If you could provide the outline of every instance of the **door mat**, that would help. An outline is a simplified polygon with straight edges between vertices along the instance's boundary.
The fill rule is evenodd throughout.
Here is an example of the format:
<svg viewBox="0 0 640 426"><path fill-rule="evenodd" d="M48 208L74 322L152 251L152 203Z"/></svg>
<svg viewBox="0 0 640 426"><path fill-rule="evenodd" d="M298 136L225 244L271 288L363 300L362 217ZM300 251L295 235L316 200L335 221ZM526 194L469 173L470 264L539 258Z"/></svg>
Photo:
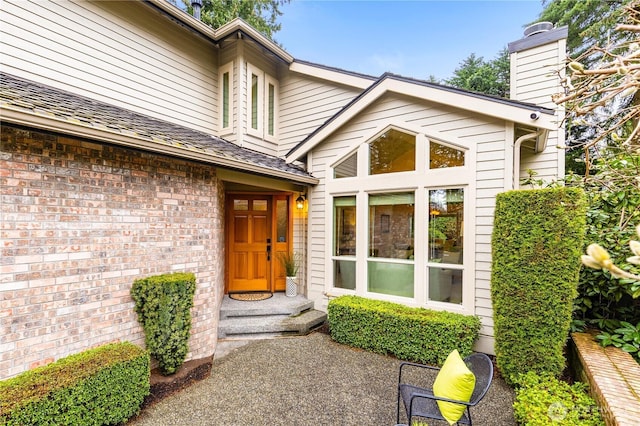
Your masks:
<svg viewBox="0 0 640 426"><path fill-rule="evenodd" d="M230 293L229 296L231 299L241 301L259 301L268 299L272 297L272 292L248 292L246 293Z"/></svg>

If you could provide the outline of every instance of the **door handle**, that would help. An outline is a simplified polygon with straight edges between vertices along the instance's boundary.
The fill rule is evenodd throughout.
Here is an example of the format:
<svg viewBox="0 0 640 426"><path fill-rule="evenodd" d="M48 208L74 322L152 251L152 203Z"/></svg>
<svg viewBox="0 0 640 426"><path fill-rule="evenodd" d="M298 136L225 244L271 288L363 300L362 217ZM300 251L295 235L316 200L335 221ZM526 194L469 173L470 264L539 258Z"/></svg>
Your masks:
<svg viewBox="0 0 640 426"><path fill-rule="evenodd" d="M267 240L266 253L267 251L267 261L270 261L271 255L271 240L269 237Z"/></svg>

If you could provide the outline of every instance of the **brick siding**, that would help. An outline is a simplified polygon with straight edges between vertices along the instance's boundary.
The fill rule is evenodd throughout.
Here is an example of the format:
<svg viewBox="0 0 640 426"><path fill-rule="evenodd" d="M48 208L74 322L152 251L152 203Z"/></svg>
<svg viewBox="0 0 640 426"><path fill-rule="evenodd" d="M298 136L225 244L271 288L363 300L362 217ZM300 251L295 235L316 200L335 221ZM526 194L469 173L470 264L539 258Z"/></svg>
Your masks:
<svg viewBox="0 0 640 426"><path fill-rule="evenodd" d="M224 188L216 177L215 168L201 164L93 142L3 126L0 143L0 380L79 351L112 341L129 341L144 346L144 336L137 320L130 294L131 285L136 278L174 272L194 272L197 281L189 359L212 356L217 338L218 314L224 288Z"/></svg>

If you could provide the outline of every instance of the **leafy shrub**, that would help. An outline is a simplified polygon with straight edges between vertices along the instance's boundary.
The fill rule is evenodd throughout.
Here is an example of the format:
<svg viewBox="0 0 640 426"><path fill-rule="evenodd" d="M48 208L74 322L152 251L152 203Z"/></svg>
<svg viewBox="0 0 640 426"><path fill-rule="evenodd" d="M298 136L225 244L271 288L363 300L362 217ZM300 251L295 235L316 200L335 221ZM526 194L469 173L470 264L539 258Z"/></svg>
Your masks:
<svg viewBox="0 0 640 426"><path fill-rule="evenodd" d="M611 332L604 331L596 336L602 346L614 346L630 354L636 361L640 361L640 322L636 325L622 321L620 323L620 327L616 328Z"/></svg>
<svg viewBox="0 0 640 426"><path fill-rule="evenodd" d="M583 192L575 188L555 188L551 189L511 191L497 195L494 229L492 239L493 258L491 291L494 313L496 361L507 382L513 384L517 375L531 371L559 376L564 369L565 361L563 354L571 323L572 303L577 293L576 289L583 245L586 207Z"/></svg>
<svg viewBox="0 0 640 426"><path fill-rule="evenodd" d="M190 310L193 306L196 283L195 275L191 273L176 273L164 275L154 276L137 280L133 284L131 292L132 297L135 302L135 310L145 333L145 343L152 356L158 360L161 374L168 375L174 373L183 363L188 352L188 341L190 336L191 322L191 315Z"/></svg>
<svg viewBox="0 0 640 426"><path fill-rule="evenodd" d="M594 162L592 174L588 176L567 176L568 184L583 187L588 201L587 222L585 244L597 243L606 248L613 262L629 272L640 274L640 267L626 262L629 252L629 242L634 236L634 224L640 224L640 182L637 177L640 166L640 156L631 149L625 149L621 147L610 146L598 152L601 157ZM574 330L581 330L587 327L596 327L609 334L615 334L616 329L624 327L621 322L636 324L640 321L640 280L614 278L609 271L582 267L578 288L579 294L574 303Z"/></svg>
<svg viewBox="0 0 640 426"><path fill-rule="evenodd" d="M90 425L119 424L138 412L145 396L149 394L149 366L150 362L148 353L139 347L127 342L109 344L66 357L48 365L31 370L13 378L0 382L0 424L11 426L40 425Z"/></svg>
<svg viewBox="0 0 640 426"><path fill-rule="evenodd" d="M353 296L342 296L330 301L328 307L328 319L331 336L336 342L382 354L391 354L401 359L428 364L441 365L452 350L457 349L463 357L471 354L473 344L477 338L481 323L477 317L441 311L407 307L399 304Z"/></svg>
<svg viewBox="0 0 640 426"><path fill-rule="evenodd" d="M595 401L586 392L586 385L579 382L570 385L549 375L539 376L535 373L530 372L518 378L519 386L516 390L516 399L513 406L515 419L520 424L526 426L544 426L548 425L569 426L603 426L604 422Z"/></svg>

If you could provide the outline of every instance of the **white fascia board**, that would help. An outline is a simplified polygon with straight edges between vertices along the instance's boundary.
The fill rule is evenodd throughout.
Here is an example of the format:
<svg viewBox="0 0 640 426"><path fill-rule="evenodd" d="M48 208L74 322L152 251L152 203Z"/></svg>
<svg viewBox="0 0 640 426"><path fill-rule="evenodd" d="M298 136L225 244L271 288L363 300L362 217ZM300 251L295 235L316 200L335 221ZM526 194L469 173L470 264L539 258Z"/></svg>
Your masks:
<svg viewBox="0 0 640 426"><path fill-rule="evenodd" d="M159 154L197 161L221 167L230 168L236 170L240 169L248 173L254 173L288 180L294 182L315 185L319 183L319 179L309 176L301 176L270 168L261 167L255 164L241 161L235 158L228 158L205 152L197 149L186 147L179 147L158 139L150 140L137 137L135 133L127 134L110 130L106 128L99 128L65 120L46 115L34 114L2 105L0 109L0 116L4 122L61 134L138 149Z"/></svg>
<svg viewBox="0 0 640 426"><path fill-rule="evenodd" d="M503 120L548 130L556 130L559 125L555 114L539 113L538 118L532 119L531 114L536 111L535 108L514 105L507 103L511 101L502 102L486 98L481 95L476 96L468 94L411 83L394 79L388 79L385 85L389 91L408 96L417 97L429 101L438 103L488 116L494 117Z"/></svg>
<svg viewBox="0 0 640 426"><path fill-rule="evenodd" d="M165 0L148 0L146 1L181 22L206 36L212 40L216 40L216 33L214 29L204 23L176 6Z"/></svg>
<svg viewBox="0 0 640 426"><path fill-rule="evenodd" d="M293 62L294 58L288 53L268 38L240 18L236 18L215 30L216 40L219 40L237 31L243 32L262 45L289 64Z"/></svg>
<svg viewBox="0 0 640 426"><path fill-rule="evenodd" d="M292 162L300 158L340 127L345 124L361 111L370 105L379 97L387 92L391 92L449 106L508 121L546 130L553 130L558 129L559 125L558 119L555 114L539 113L535 119L531 118L532 113L536 111L530 107L523 107L490 99L479 96L451 91L409 82L387 77L371 90L346 109L338 113L330 122L311 137L302 145L290 153L286 158L286 162Z"/></svg>
<svg viewBox="0 0 640 426"><path fill-rule="evenodd" d="M237 18L227 23L221 27L215 30L176 6L165 0L147 0L147 1L186 25L201 33L216 42L223 38L232 34L236 31L242 31L289 64L293 61L293 57L268 38L240 18Z"/></svg>
<svg viewBox="0 0 640 426"><path fill-rule="evenodd" d="M338 70L334 70L319 66L315 66L311 64L302 63L293 61L289 66L290 71L310 76L353 87L363 90L371 86L372 83L376 81L376 78L372 78L360 77L348 72L341 72Z"/></svg>

